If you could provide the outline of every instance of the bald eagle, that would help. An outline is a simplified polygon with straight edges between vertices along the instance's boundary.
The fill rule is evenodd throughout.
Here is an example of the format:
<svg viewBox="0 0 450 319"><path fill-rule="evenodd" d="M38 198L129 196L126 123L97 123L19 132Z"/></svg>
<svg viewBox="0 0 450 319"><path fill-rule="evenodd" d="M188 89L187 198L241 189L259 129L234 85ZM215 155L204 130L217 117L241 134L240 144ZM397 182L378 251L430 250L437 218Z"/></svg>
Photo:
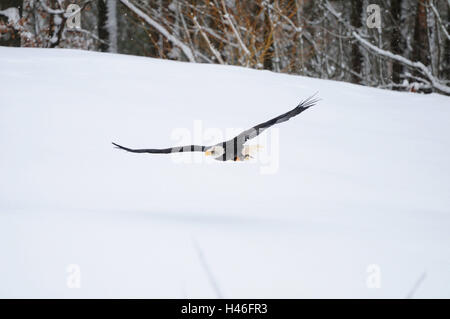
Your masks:
<svg viewBox="0 0 450 319"><path fill-rule="evenodd" d="M317 103L319 99L316 99L314 95L299 103L299 104L293 109L272 119L257 125L243 132L231 139L211 146L195 145L178 146L169 148L157 149L133 149L122 146L115 143L111 143L118 148L129 152L138 153L164 154L182 152L204 152L206 156L212 156L215 160L224 161L239 161L251 159L251 153L259 148L259 146L243 145L249 140L254 138L273 125L287 121L291 118L296 116Z"/></svg>

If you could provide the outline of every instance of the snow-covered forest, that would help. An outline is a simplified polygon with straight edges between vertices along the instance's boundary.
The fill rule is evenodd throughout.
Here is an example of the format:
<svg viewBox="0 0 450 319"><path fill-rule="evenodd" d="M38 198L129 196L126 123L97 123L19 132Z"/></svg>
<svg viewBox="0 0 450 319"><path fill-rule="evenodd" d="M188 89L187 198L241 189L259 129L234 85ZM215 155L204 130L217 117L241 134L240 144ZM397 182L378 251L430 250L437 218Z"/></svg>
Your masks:
<svg viewBox="0 0 450 319"><path fill-rule="evenodd" d="M236 65L259 69L355 83L375 87L398 90L450 93L450 0L257 0L253 1L221 0L194 1L180 0L97 0L1 0L0 5L0 45L31 47L74 48L112 52L192 62Z"/></svg>

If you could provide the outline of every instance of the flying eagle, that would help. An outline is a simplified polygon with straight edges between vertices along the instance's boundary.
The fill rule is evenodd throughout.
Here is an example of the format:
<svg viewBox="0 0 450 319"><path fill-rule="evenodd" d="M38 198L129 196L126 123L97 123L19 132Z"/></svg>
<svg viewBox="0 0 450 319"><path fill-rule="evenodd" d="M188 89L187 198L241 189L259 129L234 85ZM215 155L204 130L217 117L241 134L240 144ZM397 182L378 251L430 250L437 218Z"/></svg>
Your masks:
<svg viewBox="0 0 450 319"><path fill-rule="evenodd" d="M254 138L273 125L287 121L291 118L299 114L317 103L318 101L314 95L299 103L294 109L244 131L230 140L219 143L211 146L195 145L180 146L161 149L132 149L113 143L117 148L130 152L137 153L141 153L164 154L182 152L204 152L206 156L212 156L215 160L224 161L237 161L248 160L251 156L252 151L258 148L258 146L243 145L249 140Z"/></svg>

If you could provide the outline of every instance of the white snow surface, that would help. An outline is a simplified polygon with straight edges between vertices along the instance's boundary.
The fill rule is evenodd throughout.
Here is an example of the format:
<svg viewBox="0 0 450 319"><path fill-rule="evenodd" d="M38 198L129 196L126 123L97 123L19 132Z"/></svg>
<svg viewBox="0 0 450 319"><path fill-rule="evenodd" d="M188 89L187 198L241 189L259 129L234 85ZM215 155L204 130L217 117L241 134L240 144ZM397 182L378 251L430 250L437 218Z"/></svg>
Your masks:
<svg viewBox="0 0 450 319"><path fill-rule="evenodd" d="M350 84L227 66L175 62L148 58L68 50L24 49L0 47L0 297L80 298L109 297L140 298L404 298L412 293L414 298L450 297L450 99L437 94L426 95L379 90ZM206 135L206 129L247 128L287 111L316 91L322 100L314 107L262 135L278 134L278 169L271 174L262 174L260 162L180 162L191 154L162 155L134 154L114 149L111 142L137 148L168 147L180 143L173 136L178 128L192 131L196 120L200 120ZM67 282L73 279L69 267L74 264L79 268L80 288L69 288ZM265 148L274 147L267 137Z"/></svg>

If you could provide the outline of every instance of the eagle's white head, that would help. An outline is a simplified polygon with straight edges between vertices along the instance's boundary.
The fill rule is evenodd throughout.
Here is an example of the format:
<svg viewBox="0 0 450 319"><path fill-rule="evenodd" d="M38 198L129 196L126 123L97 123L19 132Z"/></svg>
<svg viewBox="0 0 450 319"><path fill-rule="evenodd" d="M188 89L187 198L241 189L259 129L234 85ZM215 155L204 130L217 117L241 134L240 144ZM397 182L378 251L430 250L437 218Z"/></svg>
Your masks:
<svg viewBox="0 0 450 319"><path fill-rule="evenodd" d="M224 153L224 148L222 146L216 145L206 150L205 153L206 156L210 156L215 157L215 158L223 155Z"/></svg>

